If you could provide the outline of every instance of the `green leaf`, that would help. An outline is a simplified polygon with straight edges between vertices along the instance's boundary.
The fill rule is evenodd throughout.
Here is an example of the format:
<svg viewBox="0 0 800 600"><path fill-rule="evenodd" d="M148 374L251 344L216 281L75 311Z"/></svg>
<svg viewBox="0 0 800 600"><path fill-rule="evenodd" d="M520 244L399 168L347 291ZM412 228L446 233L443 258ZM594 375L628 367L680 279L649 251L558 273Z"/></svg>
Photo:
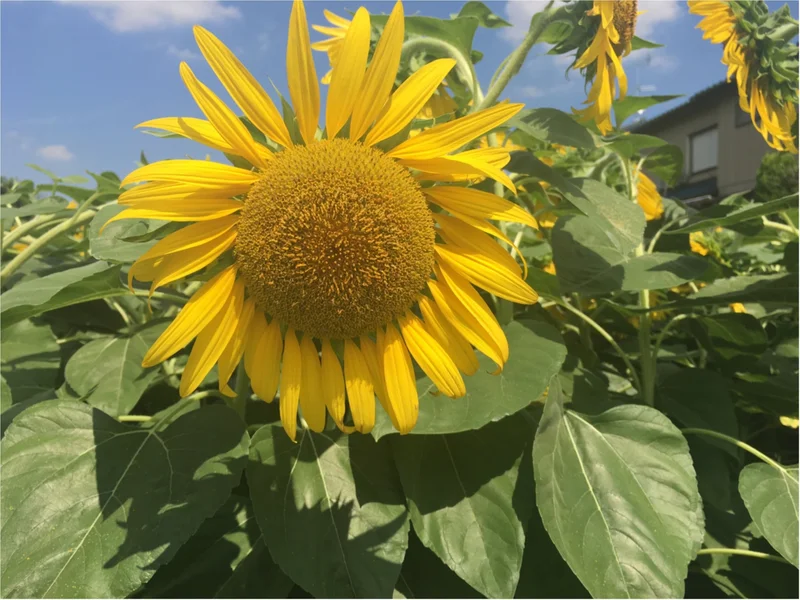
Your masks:
<svg viewBox="0 0 800 600"><path fill-rule="evenodd" d="M3 411L10 407L11 402L19 403L52 391L55 387L61 361L59 346L49 326L37 325L25 320L8 327L3 331L1 348L0 369L10 397L8 407L4 401Z"/></svg>
<svg viewBox="0 0 800 600"><path fill-rule="evenodd" d="M709 316L698 316L689 321L689 327L698 341L715 359L725 362L731 362L731 367L745 368L767 349L767 338L766 333L758 320L754 316L744 313L726 313Z"/></svg>
<svg viewBox="0 0 800 600"><path fill-rule="evenodd" d="M533 483L529 471L520 472L520 465L531 441L533 429L524 415L518 414L475 430L457 434L392 437L392 449L409 507L413 528L423 543L429 548L462 579L487 597L512 597L517 586L525 542L524 529L533 508Z"/></svg>
<svg viewBox="0 0 800 600"><path fill-rule="evenodd" d="M30 203L18 208L3 208L0 218L4 221L10 221L16 218L23 218L36 215L51 214L57 213L67 209L68 201L56 197L52 197Z"/></svg>
<svg viewBox="0 0 800 600"><path fill-rule="evenodd" d="M648 108L657 104L670 101L674 99L682 97L681 95L665 95L643 96L630 96L630 95L613 103L617 127L620 128L627 119L635 113L641 110Z"/></svg>
<svg viewBox="0 0 800 600"><path fill-rule="evenodd" d="M534 443L533 458L537 503L544 525L558 550L593 597L682 597L688 564L699 548L703 538L702 509L693 467L685 439L666 417L648 406L625 405L610 409L597 416L584 416L566 409L558 381L554 377Z"/></svg>
<svg viewBox="0 0 800 600"><path fill-rule="evenodd" d="M159 569L147 585L140 597L149 598L286 598L294 584L271 559L259 529L248 498L234 494L212 517L203 522L199 529L179 550L171 561Z"/></svg>
<svg viewBox="0 0 800 600"><path fill-rule="evenodd" d="M528 175L547 182L563 194L566 200L586 216L592 218L603 230L611 232L617 237L621 244L620 251L625 252L631 251L641 244L645 226L645 216L640 207L606 186L597 181L589 179L566 179L555 170L543 163L529 152L513 152L511 161L507 167L509 171Z"/></svg>
<svg viewBox="0 0 800 600"><path fill-rule="evenodd" d="M91 222L88 229L89 249L90 254L97 259L120 263L132 263L158 242L155 240L137 241L136 238L142 238L159 229L165 223L161 221L133 219L113 222L100 232L107 221L124 210L127 207L114 204L101 208Z"/></svg>
<svg viewBox="0 0 800 600"><path fill-rule="evenodd" d="M47 176L51 179L55 181L61 180L62 179L52 172L36 164L26 163L26 166L35 170Z"/></svg>
<svg viewBox="0 0 800 600"><path fill-rule="evenodd" d="M732 493L732 476L731 459L729 453L716 446L708 445L709 441L716 439L711 437L689 436L688 441L693 462L697 475L699 491L705 505L711 505L720 510L726 511L731 507ZM738 457L735 464L738 471Z"/></svg>
<svg viewBox="0 0 800 600"><path fill-rule="evenodd" d="M737 302L745 303L762 301L784 303L797 306L798 296L798 273L788 273L786 274L752 275L742 275L725 279L719 279L690 295L687 299L671 303L666 303L659 308L687 307L726 304Z"/></svg>
<svg viewBox="0 0 800 600"><path fill-rule="evenodd" d="M132 335L123 337L107 336L92 341L82 347L70 357L65 369L65 378L70 387L90 404L112 416L127 415L160 372L158 368L144 369L141 365L144 356L149 348L166 327L167 323L162 322L140 329Z"/></svg>
<svg viewBox="0 0 800 600"><path fill-rule="evenodd" d="M559 281L557 276L546 272L537 268L533 267L528 270L528 276L525 281L541 296L549 298L561 298L562 294L560 288Z"/></svg>
<svg viewBox="0 0 800 600"><path fill-rule="evenodd" d="M762 203L754 203L743 206L717 204L703 210L689 218L681 227L665 231L664 234L683 234L716 227L728 227L732 225L754 219L759 219L763 216L773 214L798 206L798 193L782 198Z"/></svg>
<svg viewBox="0 0 800 600"><path fill-rule="evenodd" d="M43 277L22 282L0 296L0 314L3 328L23 320L58 308L92 300L130 293L120 280L120 266L114 266L104 262L95 262L87 265L62 271Z"/></svg>
<svg viewBox="0 0 800 600"><path fill-rule="evenodd" d="M554 262L561 289L567 292L594 294L621 290L634 291L645 289L667 289L701 277L709 269L709 262L700 256L668 253L656 253L633 256L620 239L596 221L582 215L559 217L551 235Z"/></svg>
<svg viewBox="0 0 800 600"><path fill-rule="evenodd" d="M271 556L287 575L316 597L390 597L398 577L407 544L408 518L403 496L386 443L379 444L368 436L327 432L317 434L305 429L299 431L297 444L291 441L280 426L266 425L257 431L252 442L247 475L254 511Z"/></svg>
<svg viewBox="0 0 800 600"><path fill-rule="evenodd" d="M5 411L12 406L13 400L10 386L9 386L4 377L0 376L0 413Z"/></svg>
<svg viewBox="0 0 800 600"><path fill-rule="evenodd" d="M608 147L625 158L630 158L637 154L641 154L643 150L664 146L666 142L660 138L644 134L628 133L627 132L608 142Z"/></svg>
<svg viewBox="0 0 800 600"><path fill-rule="evenodd" d="M778 468L762 463L755 463L746 466L739 475L739 491L748 511L754 522L772 546L785 558L794 565L798 567L798 467L782 467Z"/></svg>
<svg viewBox="0 0 800 600"><path fill-rule="evenodd" d="M566 348L557 329L544 323L528 321L513 323L504 328L510 348L509 359L502 373L492 376L497 366L483 355L479 355L480 367L475 375L464 378L466 386L466 396L455 400L441 395L433 395L435 387L432 381L426 377L417 380L420 409L418 420L411 434L444 434L473 430L517 412L532 402L545 390L552 375L558 372L566 356ZM382 410L378 410L372 435L377 439L396 432L388 418ZM535 364L537 368L531 369L530 364Z"/></svg>
<svg viewBox="0 0 800 600"><path fill-rule="evenodd" d="M596 145L594 138L588 129L583 125L577 122L571 115L553 108L538 108L523 110L505 124L509 127L514 127L540 140L572 147L594 149Z"/></svg>
<svg viewBox="0 0 800 600"><path fill-rule="evenodd" d="M722 433L735 438L740 434L733 404L728 391L728 380L716 372L700 369L674 369L659 371L657 391L657 407L687 427L708 429ZM709 437L706 441L729 453L738 460L738 454L734 446L724 441Z"/></svg>
<svg viewBox="0 0 800 600"><path fill-rule="evenodd" d="M477 19L481 27L489 28L510 27L512 24L495 14L482 2L471 0L464 4L457 16L460 17L471 17Z"/></svg>
<svg viewBox="0 0 800 600"><path fill-rule="evenodd" d="M218 510L238 481L246 459L248 439L242 422L232 410L218 404L187 413L168 425L159 420L150 428L129 427L85 404L55 401L36 404L17 417L2 441L2 482L4 493L2 508L2 585L5 597L125 597L146 582L161 565L169 561L205 518Z"/></svg>
<svg viewBox="0 0 800 600"><path fill-rule="evenodd" d="M651 49L663 47L663 44L660 44L653 42L645 40L635 35L632 40L632 51L643 49Z"/></svg>
<svg viewBox="0 0 800 600"><path fill-rule="evenodd" d="M684 163L684 158L682 150L676 145L669 144L659 147L647 156L643 163L643 169L657 176L663 180L669 185L676 185L680 179Z"/></svg>

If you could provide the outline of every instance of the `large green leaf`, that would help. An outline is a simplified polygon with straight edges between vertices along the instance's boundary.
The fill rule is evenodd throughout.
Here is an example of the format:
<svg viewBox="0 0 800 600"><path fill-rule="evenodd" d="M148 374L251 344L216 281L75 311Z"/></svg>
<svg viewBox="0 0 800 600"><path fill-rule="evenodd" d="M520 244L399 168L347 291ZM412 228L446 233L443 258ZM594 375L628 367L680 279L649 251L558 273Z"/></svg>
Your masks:
<svg viewBox="0 0 800 600"><path fill-rule="evenodd" d="M593 597L682 597L688 564L699 548L703 538L702 509L693 467L685 439L663 414L647 406L623 405L594 416L581 415L566 409L558 381L554 377L534 444L533 458L537 503L544 525L561 554Z"/></svg>
<svg viewBox="0 0 800 600"><path fill-rule="evenodd" d="M553 108L536 108L522 111L506 123L507 126L516 128L540 140L572 147L594 149L596 145L594 138L588 129L583 125L577 122L571 115Z"/></svg>
<svg viewBox="0 0 800 600"><path fill-rule="evenodd" d="M533 508L533 483L528 470L519 471L534 431L529 421L522 413L475 430L456 434L392 437L392 448L404 491L408 500L413 527L422 542L467 583L488 597L512 597L518 581L525 541L524 529Z"/></svg>
<svg viewBox="0 0 800 600"><path fill-rule="evenodd" d="M101 208L92 220L88 229L89 251L92 256L100 260L123 263L132 263L155 244L156 240L137 241L137 239L159 228L164 222L149 220L126 220L113 222L100 232L106 222L127 207L115 204Z"/></svg>
<svg viewBox="0 0 800 600"><path fill-rule="evenodd" d="M53 390L56 384L60 363L60 349L49 326L36 325L28 321L22 321L5 329L0 344L0 371L8 388L9 406L3 406L3 411L10 407L11 403L19 403Z"/></svg>
<svg viewBox="0 0 800 600"><path fill-rule="evenodd" d="M2 324L3 328L28 318L59 308L79 303L129 293L120 280L120 267L103 262L95 262L87 265L62 271L43 277L26 281L15 286L0 297Z"/></svg>
<svg viewBox="0 0 800 600"><path fill-rule="evenodd" d="M631 116L635 113L660 103L667 102L682 96L679 95L665 95L643 96L632 96L628 95L623 99L616 101L613 106L616 119L616 124L618 128Z"/></svg>
<svg viewBox="0 0 800 600"><path fill-rule="evenodd" d="M483 3L475 0L470 0L463 5L457 16L460 17L470 17L478 19L480 26L488 28L510 27L511 23L501 18L492 12L490 8Z"/></svg>
<svg viewBox="0 0 800 600"><path fill-rule="evenodd" d="M561 289L567 292L594 294L621 290L634 291L645 289L666 289L701 277L709 268L709 262L700 256L668 253L654 253L634 257L619 238L596 221L583 215L574 215L558 219L552 233L553 254Z"/></svg>
<svg viewBox="0 0 800 600"><path fill-rule="evenodd" d="M568 202L592 220L603 230L609 232L617 238L621 244L619 250L624 253L634 250L642 241L646 222L644 214L640 207L622 196L610 188L597 181L589 179L567 179L549 166L544 164L530 152L514 152L507 168L510 171L530 176L545 181L562 193Z"/></svg>
<svg viewBox="0 0 800 600"><path fill-rule="evenodd" d="M692 332L699 343L717 360L732 364L729 366L745 369L759 356L766 350L768 341L766 333L759 321L752 315L744 313L724 313L710 316L699 316L690 320L689 325Z"/></svg>
<svg viewBox="0 0 800 600"><path fill-rule="evenodd" d="M740 275L732 278L718 279L691 295L686 299L670 303L665 303L659 306L659 310L671 308L685 308L699 306L726 304L737 302L776 302L797 305L798 299L798 273L786 273L784 274L754 275Z"/></svg>
<svg viewBox="0 0 800 600"><path fill-rule="evenodd" d="M68 203L65 199L55 197L35 201L18 208L14 207L10 208L3 208L0 217L3 221L10 221L16 218L22 218L36 215L51 214L60 212L66 210Z"/></svg>
<svg viewBox="0 0 800 600"><path fill-rule="evenodd" d="M154 325L142 328L127 337L106 336L92 341L82 347L70 357L65 369L65 378L70 387L90 404L113 416L127 414L136 404L141 396L159 374L158 368L145 369L140 365L148 349L167 326L163 321Z"/></svg>
<svg viewBox="0 0 800 600"><path fill-rule="evenodd" d="M644 170L659 177L669 185L675 185L680 179L683 167L684 161L683 151L678 146L671 144L667 144L656 149L646 157L642 165Z"/></svg>
<svg viewBox="0 0 800 600"><path fill-rule="evenodd" d="M222 505L239 479L246 460L248 437L240 420L227 406L209 406L186 414L168 424L166 417L147 429L127 426L88 405L56 402L39 403L17 417L2 441L2 586L5 597L125 597L146 582L161 565L169 561L202 522Z"/></svg>
<svg viewBox="0 0 800 600"><path fill-rule="evenodd" d="M297 444L291 441L280 426L266 425L256 432L251 447L247 475L254 511L273 560L295 581L315 597L391 597L407 546L408 518L403 495L386 443L378 443L368 436L326 432L317 434L305 429L299 430Z"/></svg>
<svg viewBox="0 0 800 600"><path fill-rule="evenodd" d="M797 567L798 563L798 467L775 467L762 463L746 465L740 474L739 483L739 491L750 515L759 529L774 548L785 558Z"/></svg>
<svg viewBox="0 0 800 600"><path fill-rule="evenodd" d="M148 583L140 597L151 598L220 598L285 598L295 584L274 564L270 557L257 524L248 498L234 494L215 514L204 522L199 529L180 549L174 558L160 569Z"/></svg>
<svg viewBox="0 0 800 600"><path fill-rule="evenodd" d="M777 213L798 206L798 194L793 195L763 203L754 203L743 206L724 204L714 205L699 212L694 215L678 228L665 231L666 234L683 234L716 227L728 227L732 225L754 219L760 219L764 216Z"/></svg>
<svg viewBox="0 0 800 600"><path fill-rule="evenodd" d="M544 323L528 321L512 323L505 328L510 350L509 359L501 374L492 375L497 365L480 354L480 368L475 375L464 378L467 393L464 397L454 400L441 394L435 395L436 387L427 376L417 380L420 409L417 423L411 434L439 434L454 433L477 429L488 423L517 412L538 398L547 387L550 377L558 371L566 356L566 348L557 329ZM395 432L389 419L382 410L377 410L376 425L371 434L377 439Z"/></svg>

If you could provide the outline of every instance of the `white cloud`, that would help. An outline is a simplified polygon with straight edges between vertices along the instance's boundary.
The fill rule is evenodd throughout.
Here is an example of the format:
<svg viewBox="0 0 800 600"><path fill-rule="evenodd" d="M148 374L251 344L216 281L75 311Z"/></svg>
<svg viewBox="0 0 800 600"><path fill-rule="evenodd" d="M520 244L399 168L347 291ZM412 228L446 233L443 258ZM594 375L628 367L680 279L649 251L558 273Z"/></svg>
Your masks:
<svg viewBox="0 0 800 600"><path fill-rule="evenodd" d="M199 54L187 48L179 48L171 43L167 48L167 53L172 56L176 57L182 61L186 61L195 59L199 58Z"/></svg>
<svg viewBox="0 0 800 600"><path fill-rule="evenodd" d="M638 8L641 13L637 19L636 30L636 35L645 38L653 33L658 25L678 19L681 14L681 10L678 0L641 0L638 5Z"/></svg>
<svg viewBox="0 0 800 600"><path fill-rule="evenodd" d="M122 33L127 32L162 29L179 26L185 26L201 23L214 23L241 17L239 8L222 4L219 0L193 1L137 0L58 0L65 4L86 8L93 17L114 31Z"/></svg>
<svg viewBox="0 0 800 600"><path fill-rule="evenodd" d="M536 98L541 97L545 94L543 90L535 86L524 86L520 91L521 95L528 98Z"/></svg>
<svg viewBox="0 0 800 600"><path fill-rule="evenodd" d="M74 158L74 154L71 153L65 145L49 145L37 149L37 155L46 159L58 161L69 161Z"/></svg>
<svg viewBox="0 0 800 600"><path fill-rule="evenodd" d="M655 48L653 49L644 49L633 52L630 56L626 58L623 64L644 65L649 69L665 72L673 71L678 65L678 59L670 54L666 54L664 48Z"/></svg>

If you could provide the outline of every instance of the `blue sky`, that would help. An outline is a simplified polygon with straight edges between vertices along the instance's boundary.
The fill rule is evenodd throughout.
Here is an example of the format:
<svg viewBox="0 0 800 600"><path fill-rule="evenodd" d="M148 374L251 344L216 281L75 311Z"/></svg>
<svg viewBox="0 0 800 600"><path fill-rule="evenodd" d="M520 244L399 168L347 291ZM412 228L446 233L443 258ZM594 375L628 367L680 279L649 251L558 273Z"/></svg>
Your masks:
<svg viewBox="0 0 800 600"><path fill-rule="evenodd" d="M122 176L132 169L142 149L150 161L187 155L204 157L206 149L185 140L161 140L132 129L134 125L148 119L166 116L201 116L178 74L178 64L185 59L203 82L228 99L194 44L191 28L196 22L205 25L228 45L269 91L269 79L286 94L285 60L286 32L291 4L287 1L255 2L204 2L145 0L113 2L81 0L58 2L0 2L0 161L3 175L42 180L26 163L36 163L62 175L113 170ZM636 52L624 60L632 94L692 94L723 79L726 71L719 61L722 49L705 41L694 27L699 19L688 13L685 2L676 0L640 0L641 15L636 34L666 45L662 49ZM565 58L544 55L548 47L538 44L504 95L533 107L555 107L567 111L585 98L582 80L576 71L565 79ZM514 28L479 29L473 46L486 54L476 70L485 88L494 70L524 34L533 13L546 3L540 0L487 1L492 10L514 24ZM406 12L446 18L459 10L462 3L429 1L406 2ZM324 8L343 14L360 6L359 2L308 1L309 21L322 24ZM371 14L391 11L391 2L362 2ZM327 56L315 51L318 74L328 71ZM680 100L648 110L648 118L677 104ZM797 2L791 2L793 15L797 17ZM323 37L312 31L312 41ZM773 10L783 3L769 3Z"/></svg>

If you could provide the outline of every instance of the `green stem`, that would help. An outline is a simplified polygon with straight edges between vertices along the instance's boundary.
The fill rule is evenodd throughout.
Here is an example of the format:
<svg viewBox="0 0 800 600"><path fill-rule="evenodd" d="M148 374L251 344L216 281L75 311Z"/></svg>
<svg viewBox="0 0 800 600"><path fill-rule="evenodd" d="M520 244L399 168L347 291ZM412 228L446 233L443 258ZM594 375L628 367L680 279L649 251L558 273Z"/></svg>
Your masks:
<svg viewBox="0 0 800 600"><path fill-rule="evenodd" d="M538 16L532 24L521 44L507 57L505 67L492 84L482 102L475 107L475 111L484 109L493 105L511 80L520 70L528 54L552 20L554 12L552 0L548 5Z"/></svg>
<svg viewBox="0 0 800 600"><path fill-rule="evenodd" d="M746 556L755 558L759 558L789 564L783 557L766 553L742 549L724 548L706 548L698 550L697 555L727 554Z"/></svg>
<svg viewBox="0 0 800 600"><path fill-rule="evenodd" d="M637 372L626 353L620 347L610 334L600 325L587 315L571 306L567 301L560 301L559 304L566 309L585 321L601 335L614 349L623 361L630 372L633 379L635 387L641 392L642 388L642 384Z"/></svg>
<svg viewBox="0 0 800 600"><path fill-rule="evenodd" d="M16 241L24 236L31 231L44 224L55 219L57 215L55 214L49 214L47 215L40 215L26 222L21 224L16 228L4 234L2 242L2 250L5 250L13 245Z"/></svg>
<svg viewBox="0 0 800 600"><path fill-rule="evenodd" d="M123 422L148 422L152 420L153 416L141 415L122 415L118 417L118 421Z"/></svg>
<svg viewBox="0 0 800 600"><path fill-rule="evenodd" d="M794 231L796 235L800 235L800 230L798 230L797 226L790 217L787 211L781 211L779 214Z"/></svg>
<svg viewBox="0 0 800 600"><path fill-rule="evenodd" d="M584 320L583 322L579 323L579 327L580 337L583 344L588 350L592 351L593 349L590 332ZM582 313L583 311L581 304L581 299L579 294L576 292L571 295L576 309Z"/></svg>
<svg viewBox="0 0 800 600"><path fill-rule="evenodd" d="M465 57L459 49L451 44L439 39L428 37L417 37L409 40L404 43L401 51L401 62L405 62L407 55L416 51L430 49L439 54L443 54L452 58L456 61L456 70L460 77L469 85L473 95L474 105L477 105L483 97L482 93L480 89L470 57Z"/></svg>
<svg viewBox="0 0 800 600"><path fill-rule="evenodd" d="M689 317L691 315L685 314L679 314L671 319L664 327L659 333L655 344L653 353L654 357L658 356L662 343L665 338L666 334L672 327L675 323L679 321Z"/></svg>
<svg viewBox="0 0 800 600"><path fill-rule="evenodd" d="M234 409L243 421L245 421L246 409L246 403L250 396L250 381L244 366L244 360L241 360L237 370L236 379L236 388L235 386L236 397L228 399L229 406Z"/></svg>
<svg viewBox="0 0 800 600"><path fill-rule="evenodd" d="M792 226L787 225L770 220L765 217L762 217L762 222L765 227L772 228L781 231L787 232L793 235L798 236L798 230Z"/></svg>
<svg viewBox="0 0 800 600"><path fill-rule="evenodd" d="M783 466L748 444L737 439L715 431L701 428L687 428L681 430L683 434L693 434L704 435L717 438L728 442L748 452L779 471L783 471L787 470Z"/></svg>

